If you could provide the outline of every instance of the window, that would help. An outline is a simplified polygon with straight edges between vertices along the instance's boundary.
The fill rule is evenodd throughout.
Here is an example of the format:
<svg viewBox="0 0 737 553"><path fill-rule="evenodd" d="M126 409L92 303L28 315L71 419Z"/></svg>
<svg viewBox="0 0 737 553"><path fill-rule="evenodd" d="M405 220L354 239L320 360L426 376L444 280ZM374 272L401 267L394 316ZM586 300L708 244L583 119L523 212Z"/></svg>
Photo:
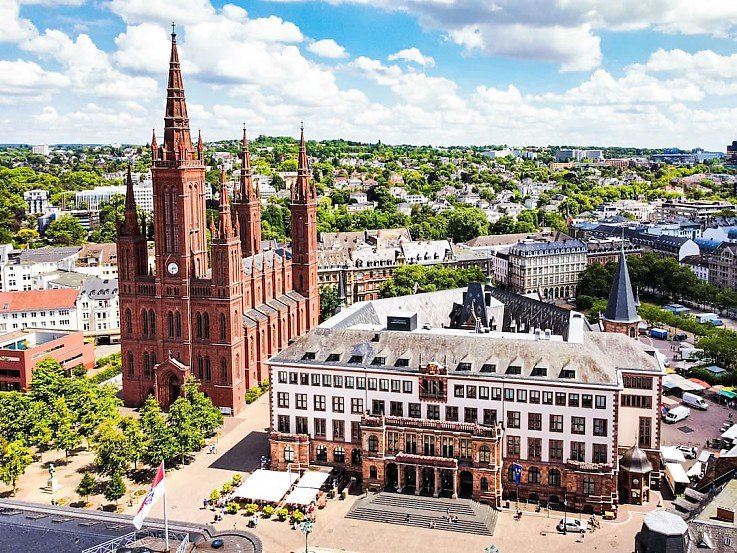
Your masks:
<svg viewBox="0 0 737 553"><path fill-rule="evenodd" d="M346 376L345 379L345 386L346 388L353 389L354 387L354 377L350 376Z"/></svg>
<svg viewBox="0 0 737 553"><path fill-rule="evenodd" d="M380 379L379 382L379 390L385 392L389 391L389 380L387 379Z"/></svg>
<svg viewBox="0 0 737 553"><path fill-rule="evenodd" d="M279 408L289 408L289 394L286 392L278 392L277 397L277 403Z"/></svg>
<svg viewBox="0 0 737 553"><path fill-rule="evenodd" d="M558 406L566 406L566 393L560 392L556 392L555 395L555 405Z"/></svg>
<svg viewBox="0 0 737 553"><path fill-rule="evenodd" d="M549 428L549 432L563 432L563 415L550 415Z"/></svg>
<svg viewBox="0 0 737 553"><path fill-rule="evenodd" d="M549 450L548 457L550 461L563 461L563 440L549 440L549 444L548 448Z"/></svg>
<svg viewBox="0 0 737 553"><path fill-rule="evenodd" d="M585 434L585 417L577 417L575 416L571 418L571 434Z"/></svg>
<svg viewBox="0 0 737 553"><path fill-rule="evenodd" d="M395 453L399 450L399 432L387 432L387 451Z"/></svg>
<svg viewBox="0 0 737 553"><path fill-rule="evenodd" d="M327 450L326 446L322 445L318 445L316 449L316 460L320 462L327 462Z"/></svg>
<svg viewBox="0 0 737 553"><path fill-rule="evenodd" d="M409 411L408 413L410 418L420 418L421 416L421 405L418 403L409 403L409 408L408 406Z"/></svg>
<svg viewBox="0 0 737 553"><path fill-rule="evenodd" d="M596 409L605 409L606 407L606 396L600 395L596 395L595 398L595 405Z"/></svg>
<svg viewBox="0 0 737 553"><path fill-rule="evenodd" d="M277 427L279 432L284 433L290 433L290 417L286 415L279 415L277 421Z"/></svg>
<svg viewBox="0 0 737 553"><path fill-rule="evenodd" d="M379 440L377 436L375 435L370 435L368 438L368 450L371 452L378 452L379 450Z"/></svg>
<svg viewBox="0 0 737 553"><path fill-rule="evenodd" d="M585 408L592 408L593 406L593 396L589 394L582 394L582 407Z"/></svg>
<svg viewBox="0 0 737 553"><path fill-rule="evenodd" d="M652 423L652 419L648 417L639 417L639 433L638 444L640 447L649 448L651 447Z"/></svg>
<svg viewBox="0 0 737 553"><path fill-rule="evenodd" d="M333 440L343 440L345 436L345 424L343 420L333 420Z"/></svg>
<svg viewBox="0 0 737 553"><path fill-rule="evenodd" d="M296 394L295 395L295 405L296 409L302 410L306 410L307 408L307 394L304 394L298 393Z"/></svg>
<svg viewBox="0 0 737 553"><path fill-rule="evenodd" d="M311 385L314 386L319 387L320 385L320 375L318 374L312 374L311 377Z"/></svg>
<svg viewBox="0 0 737 553"><path fill-rule="evenodd" d="M228 379L227 362L225 358L220 358L220 385L228 385Z"/></svg>
<svg viewBox="0 0 737 553"><path fill-rule="evenodd" d="M294 449L291 445L287 445L284 450L284 454L285 462L290 463L294 462Z"/></svg>
<svg viewBox="0 0 737 553"><path fill-rule="evenodd" d="M403 394L404 393L412 393L413 384L412 381L402 381Z"/></svg>
<svg viewBox="0 0 737 553"><path fill-rule="evenodd" d="M392 393L398 393L400 392L401 382L398 380L393 380L395 379L391 380L391 389Z"/></svg>
<svg viewBox="0 0 737 553"><path fill-rule="evenodd" d="M352 355L347 363L352 364L359 364L363 362L363 355Z"/></svg>
<svg viewBox="0 0 737 553"><path fill-rule="evenodd" d="M343 376L337 375L333 377L333 386L337 388L342 388L343 386Z"/></svg>
<svg viewBox="0 0 737 553"><path fill-rule="evenodd" d="M146 310L141 311L142 333L145 336L149 334L148 319L148 315Z"/></svg>
<svg viewBox="0 0 737 553"><path fill-rule="evenodd" d="M206 311L203 315L203 332L204 338L209 338L210 336L210 332L209 315Z"/></svg>
<svg viewBox="0 0 737 553"><path fill-rule="evenodd" d="M332 375L328 374L323 374L322 377L322 386L325 387L332 387Z"/></svg>
<svg viewBox="0 0 737 553"><path fill-rule="evenodd" d="M471 459L471 451L472 453L471 444L471 440L465 439L460 439L460 448L459 457L462 459Z"/></svg>
<svg viewBox="0 0 737 553"><path fill-rule="evenodd" d="M385 414L385 402L381 400L372 400L372 415L380 416Z"/></svg>
<svg viewBox="0 0 737 553"><path fill-rule="evenodd" d="M413 454L417 454L417 436L414 434L406 434L405 437L405 453Z"/></svg>
<svg viewBox="0 0 737 553"><path fill-rule="evenodd" d="M552 405L553 401L553 393L549 391L543 391L542 396L543 404L550 405Z"/></svg>
<svg viewBox="0 0 737 553"><path fill-rule="evenodd" d="M458 421L458 415L459 417L458 407L452 406L446 406L445 411L445 417L447 421L456 422Z"/></svg>
<svg viewBox="0 0 737 553"><path fill-rule="evenodd" d="M454 438L445 436L441 438L441 456L451 458L454 456Z"/></svg>
<svg viewBox="0 0 737 553"><path fill-rule="evenodd" d="M514 389L505 389L504 392L504 399L507 401L513 402L514 400L514 396L515 392Z"/></svg>
<svg viewBox="0 0 737 553"><path fill-rule="evenodd" d="M492 425L496 424L497 420L497 411L494 409L483 409L483 424L488 425Z"/></svg>
<svg viewBox="0 0 737 553"><path fill-rule="evenodd" d="M477 396L477 388L476 386L472 386L468 385L470 386L466 386L466 397L471 399L475 399Z"/></svg>
<svg viewBox="0 0 737 553"><path fill-rule="evenodd" d="M507 411L507 428L520 428L520 412L514 411Z"/></svg>
<svg viewBox="0 0 737 553"><path fill-rule="evenodd" d="M520 456L520 445L521 441L519 436L507 435L507 454L511 456Z"/></svg>
<svg viewBox="0 0 737 553"><path fill-rule="evenodd" d="M502 396L501 388L497 387L493 387L491 390L492 393L491 398L493 400L500 400Z"/></svg>
<svg viewBox="0 0 737 553"><path fill-rule="evenodd" d="M386 361L386 357L382 357L376 356L378 357L374 357L371 363L371 365L380 366L385 365Z"/></svg>
<svg viewBox="0 0 737 553"><path fill-rule="evenodd" d="M542 413L528 413L528 430L542 430Z"/></svg>
<svg viewBox="0 0 737 553"><path fill-rule="evenodd" d="M278 382L281 384L286 384L287 382L287 372L285 371L279 371L278 374Z"/></svg>
<svg viewBox="0 0 737 553"><path fill-rule="evenodd" d="M528 484L540 484L541 473L539 467L531 467L528 471Z"/></svg>
<svg viewBox="0 0 737 553"><path fill-rule="evenodd" d="M542 454L542 438L528 438L528 457L531 458L540 459Z"/></svg>
<svg viewBox="0 0 737 553"><path fill-rule="evenodd" d="M423 438L423 450L425 456L435 456L435 435L424 435Z"/></svg>
<svg viewBox="0 0 737 553"><path fill-rule="evenodd" d="M334 462L339 463L344 463L345 461L345 449L342 447L336 447L333 451L333 456Z"/></svg>
<svg viewBox="0 0 737 553"><path fill-rule="evenodd" d="M592 459L593 463L607 463L607 448L606 444L597 444L593 444Z"/></svg>
<svg viewBox="0 0 737 553"><path fill-rule="evenodd" d="M469 423L478 423L478 408L470 408L466 407L464 410L464 422Z"/></svg>
<svg viewBox="0 0 737 553"><path fill-rule="evenodd" d="M621 402L623 407L631 407L648 409L652 408L652 396L645 396L625 394L621 396Z"/></svg>
<svg viewBox="0 0 737 553"><path fill-rule="evenodd" d="M489 387L485 386L480 386L478 392L479 390L479 399L488 400L489 398Z"/></svg>
<svg viewBox="0 0 737 553"><path fill-rule="evenodd" d="M182 326L181 315L179 311L178 310L175 314L175 332L177 337L181 337L182 335Z"/></svg>
<svg viewBox="0 0 737 553"><path fill-rule="evenodd" d="M630 388L648 390L653 390L653 381L652 377L638 376L623 376L623 386L626 388Z"/></svg>
<svg viewBox="0 0 737 553"><path fill-rule="evenodd" d="M205 356L205 381L209 382L211 379L211 360L209 356Z"/></svg>
<svg viewBox="0 0 737 553"><path fill-rule="evenodd" d="M607 436L607 419L596 419L596 417L593 421L593 432L594 436L600 436L604 437Z"/></svg>
<svg viewBox="0 0 737 553"><path fill-rule="evenodd" d="M579 407L579 394L570 393L568 396L568 406L571 407Z"/></svg>
<svg viewBox="0 0 737 553"><path fill-rule="evenodd" d="M296 433L301 434L308 434L308 421L307 417L302 417L298 416L295 418L296 426Z"/></svg>
<svg viewBox="0 0 737 553"><path fill-rule="evenodd" d="M361 443L361 427L359 421L351 421L351 436L352 442L357 443Z"/></svg>
<svg viewBox="0 0 737 553"><path fill-rule="evenodd" d="M343 413L344 411L344 398L341 396L333 396L332 401L332 406L333 412L339 413Z"/></svg>
<svg viewBox="0 0 737 553"><path fill-rule="evenodd" d="M390 415L393 416L399 417L403 417L403 403L401 402L391 401L390 404Z"/></svg>
<svg viewBox="0 0 737 553"><path fill-rule="evenodd" d="M463 398L464 396L465 389L463 385L455 385L454 388L454 397L459 398Z"/></svg>
<svg viewBox="0 0 737 553"><path fill-rule="evenodd" d="M369 378L368 381L368 389L371 390L376 391L377 389L377 384L378 382L376 378Z"/></svg>
<svg viewBox="0 0 737 553"><path fill-rule="evenodd" d="M561 485L561 472L556 469L550 469L548 472L548 485L557 487Z"/></svg>
<svg viewBox="0 0 737 553"><path fill-rule="evenodd" d="M126 333L130 335L131 333L132 335L132 318L130 309L126 309L125 312L125 325Z"/></svg>
<svg viewBox="0 0 737 553"><path fill-rule="evenodd" d="M527 400L527 390L523 389L518 389L517 392L517 402L526 402Z"/></svg>
<svg viewBox="0 0 737 553"><path fill-rule="evenodd" d="M325 411L326 409L326 399L324 395L315 395L313 399L314 405L314 410L317 411Z"/></svg>
<svg viewBox="0 0 737 553"><path fill-rule="evenodd" d="M315 352L311 352L307 351L309 352L305 352L301 359L304 360L315 360L316 358L316 354Z"/></svg>
<svg viewBox="0 0 737 553"><path fill-rule="evenodd" d="M496 372L496 365L491 363L484 363L481 368L479 372L486 373L492 373Z"/></svg>
<svg viewBox="0 0 737 553"><path fill-rule="evenodd" d="M314 421L315 437L326 437L326 419L322 418L315 418Z"/></svg>
<svg viewBox="0 0 737 553"><path fill-rule="evenodd" d="M583 495L596 495L596 491L595 482L593 478L589 477L585 477L583 480Z"/></svg>
<svg viewBox="0 0 737 553"><path fill-rule="evenodd" d="M531 390L529 394L529 402L533 404L539 404L540 402L540 391L535 390Z"/></svg>
<svg viewBox="0 0 737 553"><path fill-rule="evenodd" d="M393 366L398 367L408 367L409 365L409 359L405 358L398 358Z"/></svg>
<svg viewBox="0 0 737 553"><path fill-rule="evenodd" d="M467 362L459 362L456 368L456 371L470 371L471 369L471 363Z"/></svg>
<svg viewBox="0 0 737 553"><path fill-rule="evenodd" d="M428 405L427 408L427 418L433 420L440 420L440 406L438 405Z"/></svg>
<svg viewBox="0 0 737 553"><path fill-rule="evenodd" d="M363 399L361 398L351 398L351 413L354 414L363 414Z"/></svg>
<svg viewBox="0 0 737 553"><path fill-rule="evenodd" d="M489 447L483 444L479 449L479 463L483 463L488 464L490 463L491 451Z"/></svg>
<svg viewBox="0 0 737 553"><path fill-rule="evenodd" d="M579 461L581 462L585 461L585 442L571 442L571 454L570 458L575 461Z"/></svg>
<svg viewBox="0 0 737 553"><path fill-rule="evenodd" d="M340 354L336 353L330 353L327 358L326 361L327 362L336 362L340 361Z"/></svg>
<svg viewBox="0 0 737 553"><path fill-rule="evenodd" d="M297 384L298 382L298 374L294 372L290 372L289 375L289 383L292 384Z"/></svg>
<svg viewBox="0 0 737 553"><path fill-rule="evenodd" d="M374 480L378 479L378 471L377 467L373 466L370 466L370 473L369 478Z"/></svg>
<svg viewBox="0 0 737 553"><path fill-rule="evenodd" d="M511 482L516 482L514 467L513 465L510 465L508 469L508 481Z"/></svg>

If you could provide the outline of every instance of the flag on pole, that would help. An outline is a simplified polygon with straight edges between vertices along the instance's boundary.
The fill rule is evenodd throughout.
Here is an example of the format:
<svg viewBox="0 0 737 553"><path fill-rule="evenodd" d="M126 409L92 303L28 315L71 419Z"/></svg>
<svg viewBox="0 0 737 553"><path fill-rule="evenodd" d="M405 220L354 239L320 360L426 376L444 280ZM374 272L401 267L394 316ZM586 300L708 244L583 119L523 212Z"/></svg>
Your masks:
<svg viewBox="0 0 737 553"><path fill-rule="evenodd" d="M144 519L146 518L152 506L161 496L165 495L165 478L164 463L162 462L157 471L150 488L132 522L139 531L143 524Z"/></svg>

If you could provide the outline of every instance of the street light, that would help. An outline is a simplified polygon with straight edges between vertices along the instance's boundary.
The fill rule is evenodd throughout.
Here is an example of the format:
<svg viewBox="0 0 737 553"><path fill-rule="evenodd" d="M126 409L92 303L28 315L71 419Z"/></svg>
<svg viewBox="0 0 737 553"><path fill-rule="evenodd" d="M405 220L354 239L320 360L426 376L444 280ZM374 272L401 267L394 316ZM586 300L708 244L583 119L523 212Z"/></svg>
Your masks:
<svg viewBox="0 0 737 553"><path fill-rule="evenodd" d="M305 536L305 553L308 553L308 535L312 532L313 528L313 523L310 521L304 521L300 526L301 531Z"/></svg>
<svg viewBox="0 0 737 553"><path fill-rule="evenodd" d="M563 503L564 507L563 528L563 532L562 532L565 536L567 533L567 508L566 493L564 490L564 494Z"/></svg>

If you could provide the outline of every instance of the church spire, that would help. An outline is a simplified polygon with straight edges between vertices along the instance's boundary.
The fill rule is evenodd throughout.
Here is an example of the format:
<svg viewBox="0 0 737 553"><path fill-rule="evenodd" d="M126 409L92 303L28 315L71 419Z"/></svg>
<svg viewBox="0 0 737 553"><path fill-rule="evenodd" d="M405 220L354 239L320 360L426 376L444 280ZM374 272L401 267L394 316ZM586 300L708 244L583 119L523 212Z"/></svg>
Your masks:
<svg viewBox="0 0 737 553"><path fill-rule="evenodd" d="M240 238L243 257L250 257L261 252L261 224L260 203L258 187L254 187L252 174L249 148L246 129L244 124L241 153L240 194L236 207L238 226L238 234Z"/></svg>
<svg viewBox="0 0 737 553"><path fill-rule="evenodd" d="M304 134L304 125L301 123L301 132L298 162L298 174L296 183L295 183L292 195L292 201L297 201L304 202L316 199L316 191L314 185L310 183L309 165L306 150L306 144Z"/></svg>
<svg viewBox="0 0 737 553"><path fill-rule="evenodd" d="M159 156L158 145L156 138L155 127L152 131L151 148L151 153L152 161L156 161L157 160Z"/></svg>
<svg viewBox="0 0 737 553"><path fill-rule="evenodd" d="M221 185L219 211L219 224L218 229L219 239L227 241L233 237L232 216L229 201L225 169L221 168Z"/></svg>
<svg viewBox="0 0 737 553"><path fill-rule="evenodd" d="M623 241L620 253L619 265L612 284L606 309L602 319L602 323L605 331L625 333L633 337L637 336L637 326L640 320L637 310L637 303L635 299L629 275Z"/></svg>
<svg viewBox="0 0 737 553"><path fill-rule="evenodd" d="M167 90L163 152L163 160L168 162L177 161L192 161L192 144L186 105L184 88L179 59L176 38L176 33L172 24L171 43L171 50Z"/></svg>
<svg viewBox="0 0 737 553"><path fill-rule="evenodd" d="M241 202L247 203L258 200L257 196L254 191L251 167L251 162L246 130L245 125L243 131L241 157L242 164L240 176L240 198Z"/></svg>
<svg viewBox="0 0 737 553"><path fill-rule="evenodd" d="M202 139L201 130L198 130L198 144L197 142L198 159L203 162L204 156L204 144Z"/></svg>
<svg viewBox="0 0 737 553"><path fill-rule="evenodd" d="M140 234L140 229L138 219L133 187L130 163L127 169L126 190L124 212L124 220L123 229L126 236L136 236Z"/></svg>

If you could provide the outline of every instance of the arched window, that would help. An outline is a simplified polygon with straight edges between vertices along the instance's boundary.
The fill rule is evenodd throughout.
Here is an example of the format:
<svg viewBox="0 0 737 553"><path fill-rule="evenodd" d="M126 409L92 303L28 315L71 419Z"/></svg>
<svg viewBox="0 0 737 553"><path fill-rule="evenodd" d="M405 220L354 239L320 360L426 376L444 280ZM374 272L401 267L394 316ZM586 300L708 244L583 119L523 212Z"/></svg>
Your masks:
<svg viewBox="0 0 737 553"><path fill-rule="evenodd" d="M205 381L209 382L211 379L211 363L210 358L209 356L205 356Z"/></svg>
<svg viewBox="0 0 737 553"><path fill-rule="evenodd" d="M196 317L196 333L197 337L201 338L203 335L202 320L202 316L200 312L197 312Z"/></svg>
<svg viewBox="0 0 737 553"><path fill-rule="evenodd" d="M351 457L351 462L354 466L361 463L361 450L356 448L352 450Z"/></svg>
<svg viewBox="0 0 737 553"><path fill-rule="evenodd" d="M235 373L234 378L236 379L240 379L241 375L241 371L240 360L239 354L236 354L235 359L235 366L234 371Z"/></svg>
<svg viewBox="0 0 737 553"><path fill-rule="evenodd" d="M148 316L147 312L144 308L141 313L142 329L142 334L144 335L149 335Z"/></svg>
<svg viewBox="0 0 737 553"><path fill-rule="evenodd" d="M515 475L514 466L515 465L511 464L508 469L508 481L511 482L515 482L516 480Z"/></svg>
<svg viewBox="0 0 737 553"><path fill-rule="evenodd" d="M488 492L489 487L488 483L488 479L484 477L482 477L480 481L480 490L483 494L483 492Z"/></svg>
<svg viewBox="0 0 737 553"><path fill-rule="evenodd" d="M154 336L156 333L156 323L155 314L152 308L150 311L149 309L149 330L151 335Z"/></svg>
<svg viewBox="0 0 737 553"><path fill-rule="evenodd" d="M376 479L378 478L378 474L377 467L371 465L369 470L370 472L370 479Z"/></svg>
<svg viewBox="0 0 737 553"><path fill-rule="evenodd" d="M220 342L225 342L226 340L227 330L226 319L225 315L221 313L219 317L220 325Z"/></svg>
<svg viewBox="0 0 737 553"><path fill-rule="evenodd" d="M177 311L175 315L175 332L177 337L181 337L182 333L181 315L179 311Z"/></svg>
<svg viewBox="0 0 737 553"><path fill-rule="evenodd" d="M368 439L368 450L371 452L378 452L379 445L379 441L377 436L375 435L370 435Z"/></svg>
<svg viewBox="0 0 737 553"><path fill-rule="evenodd" d="M206 311L203 316L203 334L204 338L209 338L210 336L210 332L209 315Z"/></svg>
<svg viewBox="0 0 737 553"><path fill-rule="evenodd" d="M203 380L203 359L201 355L199 355L197 359L197 377L200 382L204 381Z"/></svg>
<svg viewBox="0 0 737 553"><path fill-rule="evenodd" d="M334 462L339 463L344 463L345 461L345 449L342 447L336 447L333 452Z"/></svg>
<svg viewBox="0 0 737 553"><path fill-rule="evenodd" d="M151 366L152 370L154 369L157 364L157 356L156 352L152 352L151 355Z"/></svg>
<svg viewBox="0 0 737 553"><path fill-rule="evenodd" d="M126 309L125 312L124 318L125 322L125 330L128 335L132 334L132 317L130 309Z"/></svg>
<svg viewBox="0 0 737 553"><path fill-rule="evenodd" d="M132 351L128 351L126 355L127 361L127 368L129 376L133 376L134 374L134 356Z"/></svg>
<svg viewBox="0 0 737 553"><path fill-rule="evenodd" d="M316 449L316 460L319 461L323 462L327 462L327 450L326 446L322 445L318 445Z"/></svg>
<svg viewBox="0 0 737 553"><path fill-rule="evenodd" d="M551 469L548 473L548 485L557 487L561 485L561 472L556 469Z"/></svg>
<svg viewBox="0 0 737 553"><path fill-rule="evenodd" d="M480 447L479 452L479 463L490 463L490 454L491 452L489 447L485 445L484 445Z"/></svg>
<svg viewBox="0 0 737 553"><path fill-rule="evenodd" d="M284 458L285 462L290 463L294 462L294 449L291 445L287 445L284 450Z"/></svg>
<svg viewBox="0 0 737 553"><path fill-rule="evenodd" d="M528 484L540 484L540 475L541 475L539 467L531 467L528 471Z"/></svg>
<svg viewBox="0 0 737 553"><path fill-rule="evenodd" d="M150 356L148 352L144 352L144 374L146 377L150 377L151 373L151 371Z"/></svg>
<svg viewBox="0 0 737 553"><path fill-rule="evenodd" d="M174 316L172 311L168 311L167 316L168 335L170 338L175 336L174 335Z"/></svg>
<svg viewBox="0 0 737 553"><path fill-rule="evenodd" d="M220 385L227 385L228 381L227 366L227 362L223 356L220 360Z"/></svg>

